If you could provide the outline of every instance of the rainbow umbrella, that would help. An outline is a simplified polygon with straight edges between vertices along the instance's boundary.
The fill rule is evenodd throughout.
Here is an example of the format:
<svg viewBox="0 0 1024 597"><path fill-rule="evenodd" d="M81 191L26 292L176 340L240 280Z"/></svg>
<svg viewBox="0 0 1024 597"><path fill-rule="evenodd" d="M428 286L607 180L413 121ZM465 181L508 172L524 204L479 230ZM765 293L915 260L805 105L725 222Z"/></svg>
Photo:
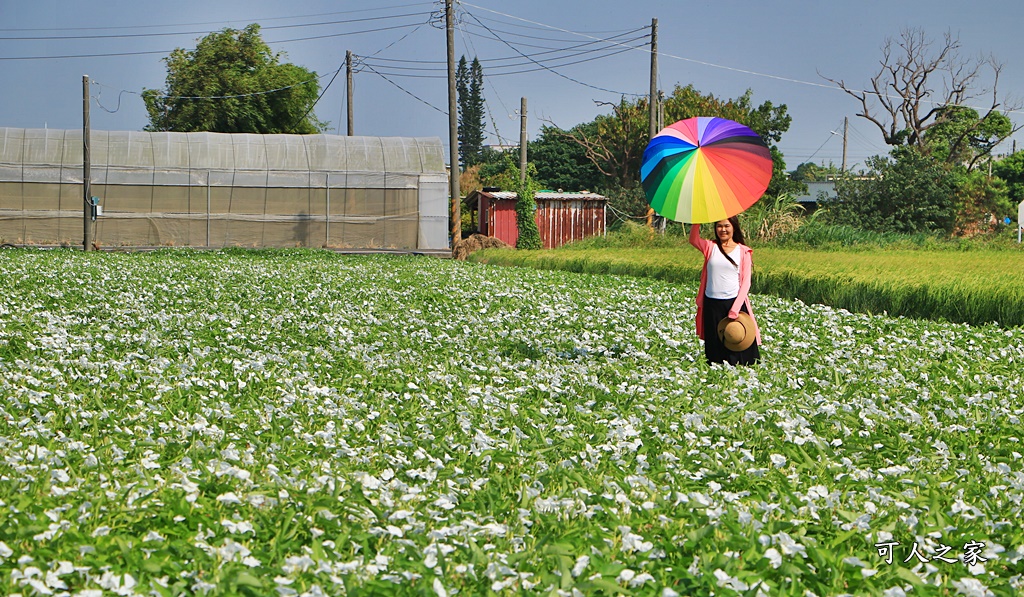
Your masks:
<svg viewBox="0 0 1024 597"><path fill-rule="evenodd" d="M768 186L772 173L771 153L764 141L748 127L729 120L715 117L695 117L679 121L665 128L650 141L643 155L641 170L641 181L650 205L659 215L675 221L695 223L717 222L743 212L761 197Z"/></svg>

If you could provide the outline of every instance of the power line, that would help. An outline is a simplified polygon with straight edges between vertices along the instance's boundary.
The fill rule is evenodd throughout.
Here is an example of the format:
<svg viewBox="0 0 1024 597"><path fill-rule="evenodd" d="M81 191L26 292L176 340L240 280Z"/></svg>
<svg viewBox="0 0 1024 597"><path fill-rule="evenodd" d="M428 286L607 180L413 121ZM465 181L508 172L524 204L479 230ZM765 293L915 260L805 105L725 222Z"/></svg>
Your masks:
<svg viewBox="0 0 1024 597"><path fill-rule="evenodd" d="M482 94L483 103L488 116L491 121L491 125L500 145L506 145L505 140L501 134L489 102L487 100L486 94ZM471 48L474 56L478 54L472 42L468 37L464 28L461 18L459 21L459 30L463 44L467 46L467 49ZM497 94L498 101L507 114L509 112L507 107L504 103L501 94ZM481 63L481 75L484 79L487 75L483 74L483 66Z"/></svg>
<svg viewBox="0 0 1024 597"><path fill-rule="evenodd" d="M330 74L326 74L317 77L279 88L241 94L217 96L172 96L164 95L154 96L154 98L176 100L201 100L224 99L233 99L258 96L274 93L309 84L321 79L326 78ZM130 90L120 90L121 93L127 93L141 96L142 94L138 92ZM95 81L91 81L92 84L102 87L106 87L112 89L116 88L104 85ZM334 76L338 75L336 70Z"/></svg>
<svg viewBox="0 0 1024 597"><path fill-rule="evenodd" d="M629 49L617 49L595 57L556 64L548 64L537 62L530 62L492 67L492 72L487 76L498 77L548 70L555 67L562 67L600 60L606 58L627 52ZM420 72L425 71L438 71L442 69L436 68L425 69L412 67L384 66L376 65L383 71L392 76L414 78L428 78L441 79L447 76L443 74L415 74L394 72L395 70ZM493 72L494 69L504 69L530 65L531 64L540 64L536 67L504 72ZM569 56L557 59L559 60L569 59Z"/></svg>
<svg viewBox="0 0 1024 597"><path fill-rule="evenodd" d="M203 31L166 32L128 34L56 36L8 37L0 37L0 41L38 41L71 40L114 39L125 39L193 35L205 35L213 32L205 30ZM428 13L407 13L403 14L356 19L322 22L260 27L261 30L273 30L334 25L358 22L377 21L417 16L421 17Z"/></svg>
<svg viewBox="0 0 1024 597"><path fill-rule="evenodd" d="M138 56L162 54L167 56L174 50L158 50L156 51L116 52L88 54L72 54L62 55L40 56L0 57L0 61L41 60L70 59ZM422 22L418 24L409 24L341 33L280 40L267 40L267 44L278 44L346 36L402 29L421 26Z"/></svg>
<svg viewBox="0 0 1024 597"><path fill-rule="evenodd" d="M543 69L548 71L562 78L586 87L605 92L637 97L641 97L647 94L636 94L627 92L617 91L588 84L581 81L558 72L551 68L536 61L521 52L514 46L494 33L494 39L500 41L519 54ZM476 18L471 12L467 14L475 20L484 28L490 31L490 29Z"/></svg>
<svg viewBox="0 0 1024 597"><path fill-rule="evenodd" d="M337 76L345 66L344 61L334 73L331 79L316 99L301 117L294 122L289 128L293 129L301 122L306 119L333 83Z"/></svg>
<svg viewBox="0 0 1024 597"><path fill-rule="evenodd" d="M425 100L417 96L393 81L386 76L378 72L367 64L363 63L363 66L376 74L411 97L446 116L448 116L448 112L436 107Z"/></svg>
<svg viewBox="0 0 1024 597"><path fill-rule="evenodd" d="M444 61L409 60L377 58L376 61L400 64L411 64L415 66L379 65L381 67L395 70L426 71L435 71L439 72L447 70ZM526 55L531 58L560 53L565 54L545 59L551 61L557 61L590 54L609 51L609 46L571 52L569 51L585 46L592 45L597 42L588 42L562 49L555 49ZM522 60L522 55L485 59L479 59L480 64L490 69L509 69L530 65L536 63ZM633 46L622 50L616 49L613 53L593 58L595 60L636 48ZM626 40L628 43L650 38L645 35ZM516 60L519 62L509 64L496 64L495 63ZM472 45L468 40L464 40L467 45ZM583 61L568 63L575 64Z"/></svg>

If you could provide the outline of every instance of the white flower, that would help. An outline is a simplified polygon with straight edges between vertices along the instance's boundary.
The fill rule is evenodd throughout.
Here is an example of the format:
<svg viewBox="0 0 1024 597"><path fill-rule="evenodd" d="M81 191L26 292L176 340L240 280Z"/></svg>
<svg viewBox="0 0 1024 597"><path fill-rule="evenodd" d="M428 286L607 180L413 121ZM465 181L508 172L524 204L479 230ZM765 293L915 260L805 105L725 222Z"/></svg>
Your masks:
<svg viewBox="0 0 1024 597"><path fill-rule="evenodd" d="M717 568L714 572L719 587L728 587L739 592L744 592L750 588L746 583L741 581L737 578L731 576L722 570Z"/></svg>
<svg viewBox="0 0 1024 597"><path fill-rule="evenodd" d="M571 571L571 573L574 578L579 577L588 566L590 561L590 557L586 555L582 555L577 558L574 566Z"/></svg>
<svg viewBox="0 0 1024 597"><path fill-rule="evenodd" d="M768 559L772 567L776 569L780 567L782 562L782 555L774 548L770 548L764 553L764 558Z"/></svg>
<svg viewBox="0 0 1024 597"><path fill-rule="evenodd" d="M645 541L642 536L632 533L630 527L626 526L617 527L622 534L622 550L629 552L647 552L653 549L653 542Z"/></svg>
<svg viewBox="0 0 1024 597"><path fill-rule="evenodd" d="M626 568L621 571L616 580L619 583L629 582L636 576L636 572L630 569Z"/></svg>
<svg viewBox="0 0 1024 597"><path fill-rule="evenodd" d="M631 588L635 588L643 585L650 581L654 581L654 577L650 573L644 572L635 576L635 577L628 581L628 586Z"/></svg>
<svg viewBox="0 0 1024 597"><path fill-rule="evenodd" d="M801 544L797 542L784 531L773 537L781 549L782 553L786 555L791 555L797 553L804 555L806 552L806 548Z"/></svg>
<svg viewBox="0 0 1024 597"><path fill-rule="evenodd" d="M956 588L957 594L964 595L968 597L994 597L994 593L990 590L983 583L976 579L967 577L952 581L952 585Z"/></svg>
<svg viewBox="0 0 1024 597"><path fill-rule="evenodd" d="M242 502L237 495L233 492L227 492L217 497L216 500L224 504L241 504Z"/></svg>
<svg viewBox="0 0 1024 597"><path fill-rule="evenodd" d="M781 468L785 466L787 461L786 457L780 454L771 454L770 458L772 465L777 468Z"/></svg>
<svg viewBox="0 0 1024 597"><path fill-rule="evenodd" d="M441 581L439 578L435 577L432 586L434 591L438 597L448 597L448 594Z"/></svg>
<svg viewBox="0 0 1024 597"><path fill-rule="evenodd" d="M165 541L165 537L156 531L151 530L147 534L143 539L143 542L161 542Z"/></svg>

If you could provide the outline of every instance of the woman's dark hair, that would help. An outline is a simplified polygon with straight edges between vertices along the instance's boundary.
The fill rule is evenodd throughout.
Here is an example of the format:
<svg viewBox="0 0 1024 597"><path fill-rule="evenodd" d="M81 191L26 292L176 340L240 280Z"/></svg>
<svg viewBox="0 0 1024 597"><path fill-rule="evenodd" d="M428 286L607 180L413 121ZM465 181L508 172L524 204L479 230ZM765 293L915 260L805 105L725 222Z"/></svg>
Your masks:
<svg viewBox="0 0 1024 597"><path fill-rule="evenodd" d="M738 216L733 216L728 218L729 221L733 228L733 236L732 234L733 241L739 244L745 244L742 230L739 223ZM737 265L730 256L725 253L722 249L721 242L716 233L715 235L715 241L718 246L719 250L726 259L735 266Z"/></svg>

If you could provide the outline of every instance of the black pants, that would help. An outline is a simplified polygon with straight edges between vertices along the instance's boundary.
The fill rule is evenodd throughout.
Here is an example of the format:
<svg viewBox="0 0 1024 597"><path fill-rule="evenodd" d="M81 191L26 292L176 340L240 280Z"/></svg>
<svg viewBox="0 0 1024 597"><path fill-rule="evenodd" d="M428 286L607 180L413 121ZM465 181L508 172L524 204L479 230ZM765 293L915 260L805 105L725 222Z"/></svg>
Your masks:
<svg viewBox="0 0 1024 597"><path fill-rule="evenodd" d="M703 320L705 356L709 364L714 363L728 363L732 365L752 365L759 361L760 357L759 348L756 341L744 351L737 352L731 351L725 347L719 338L717 332L719 322L727 316L735 301L735 298L725 299L716 299L710 298L705 295L703 303ZM748 312L744 304L740 310L744 312Z"/></svg>

